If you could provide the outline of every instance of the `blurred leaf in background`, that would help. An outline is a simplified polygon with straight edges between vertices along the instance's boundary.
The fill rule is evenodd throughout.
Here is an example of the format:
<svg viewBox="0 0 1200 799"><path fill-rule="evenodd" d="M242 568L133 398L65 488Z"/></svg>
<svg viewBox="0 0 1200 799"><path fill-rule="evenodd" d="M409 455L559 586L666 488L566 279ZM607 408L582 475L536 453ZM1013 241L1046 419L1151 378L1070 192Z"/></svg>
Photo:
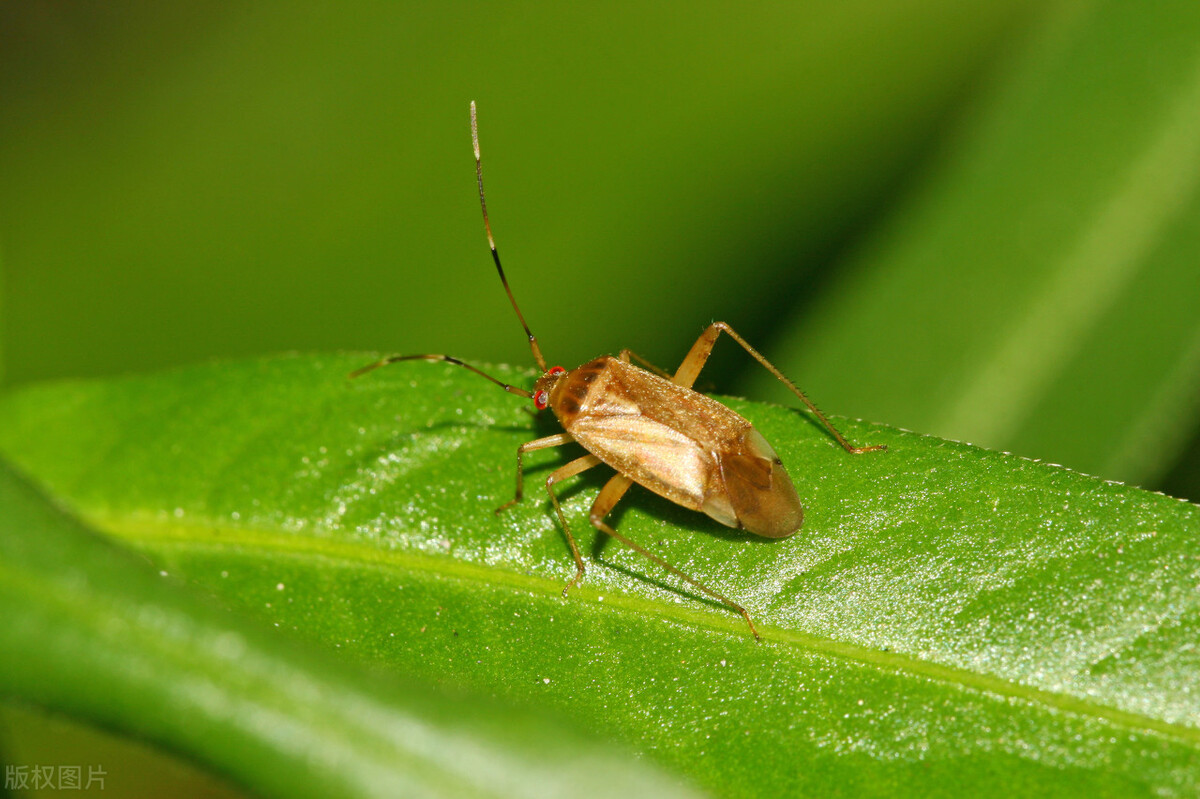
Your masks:
<svg viewBox="0 0 1200 799"><path fill-rule="evenodd" d="M0 247L0 385L3 385L5 381L5 337L3 334L6 328L5 321L5 308L4 285L5 274L4 270L3 251Z"/></svg>
<svg viewBox="0 0 1200 799"><path fill-rule="evenodd" d="M1191 2L1111 3L1064 5L946 137L927 170L806 315L793 319L779 346L784 370L822 387L822 398L833 408L921 431L1046 459L1104 477L1155 486L1184 454L1200 423L1200 5Z"/></svg>
<svg viewBox="0 0 1200 799"><path fill-rule="evenodd" d="M620 4L603 6L378 3L282 5L230 3L7 4L0 9L0 227L13 306L6 325L11 381L144 370L211 356L338 348L440 351L485 360L527 362L528 353L490 269L475 194L467 122L468 101L478 100L493 223L516 290L550 357L571 364L629 345L657 362L676 361L710 320L723 317L760 342L809 297L807 287L817 267L870 219L936 134L938 125L1026 21L1032 0L856 2L759 5L752 12L716 4Z"/></svg>

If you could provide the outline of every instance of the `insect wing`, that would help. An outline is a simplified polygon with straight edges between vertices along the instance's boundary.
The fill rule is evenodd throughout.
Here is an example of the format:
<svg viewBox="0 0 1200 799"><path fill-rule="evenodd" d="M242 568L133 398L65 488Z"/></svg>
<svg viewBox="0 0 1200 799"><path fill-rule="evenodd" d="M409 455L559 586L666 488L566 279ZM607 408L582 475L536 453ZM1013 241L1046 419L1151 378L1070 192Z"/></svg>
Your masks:
<svg viewBox="0 0 1200 799"><path fill-rule="evenodd" d="M711 453L697 443L695 439L665 424L636 411L621 413L587 414L576 419L570 431L578 442L606 463L652 491L690 509L701 510L717 463Z"/></svg>

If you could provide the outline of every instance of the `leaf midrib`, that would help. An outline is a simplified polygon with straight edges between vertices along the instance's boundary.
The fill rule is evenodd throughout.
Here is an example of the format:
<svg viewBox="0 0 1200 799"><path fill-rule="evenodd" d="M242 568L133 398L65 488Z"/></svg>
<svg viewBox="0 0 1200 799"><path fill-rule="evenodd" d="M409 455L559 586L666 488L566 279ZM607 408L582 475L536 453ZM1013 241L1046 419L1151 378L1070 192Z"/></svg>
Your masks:
<svg viewBox="0 0 1200 799"><path fill-rule="evenodd" d="M301 559L312 558L379 569L399 568L554 597L561 596L562 583L511 570L407 551L382 550L330 539L279 533L269 529L142 519L134 515L86 514L90 523L139 549L171 548L190 552L225 552L235 547L242 554L249 550ZM906 655L759 623L758 629L765 643L793 646L821 656L849 661L890 672L1039 705L1061 712L1092 718L1126 729L1153 732L1192 745L1200 745L1200 729L1128 711L1084 699ZM651 616L750 640L741 621L681 605L658 603L636 595L584 586L574 588L568 601L587 603L639 617Z"/></svg>

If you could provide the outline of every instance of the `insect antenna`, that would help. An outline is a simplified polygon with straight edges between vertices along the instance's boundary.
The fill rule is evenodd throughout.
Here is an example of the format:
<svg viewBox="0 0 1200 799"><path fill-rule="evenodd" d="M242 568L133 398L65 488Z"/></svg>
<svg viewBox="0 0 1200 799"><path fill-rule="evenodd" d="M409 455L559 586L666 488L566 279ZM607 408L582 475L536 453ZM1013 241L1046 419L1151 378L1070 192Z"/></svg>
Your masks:
<svg viewBox="0 0 1200 799"><path fill-rule="evenodd" d="M453 357L441 354L419 354L417 355L391 356L353 371L347 376L351 379L356 378L383 366L402 361L415 360L440 361L446 362L463 367L495 383L508 392L527 398L533 397L531 392L505 383L473 366Z"/></svg>
<svg viewBox="0 0 1200 799"><path fill-rule="evenodd" d="M470 105L470 116L472 140L476 167L477 182L482 212L490 250L501 281L528 339L534 357L540 369L545 373L547 365L539 347L536 336L532 333L521 312L505 275L491 229L487 209L482 176L480 151L477 127L476 105L473 100Z"/></svg>

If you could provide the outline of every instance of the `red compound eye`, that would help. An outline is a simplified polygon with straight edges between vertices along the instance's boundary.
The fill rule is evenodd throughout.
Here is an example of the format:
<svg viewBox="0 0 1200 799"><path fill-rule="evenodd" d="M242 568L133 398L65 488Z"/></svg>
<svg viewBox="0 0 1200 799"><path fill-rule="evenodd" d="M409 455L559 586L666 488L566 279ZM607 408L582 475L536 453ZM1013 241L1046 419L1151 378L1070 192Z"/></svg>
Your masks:
<svg viewBox="0 0 1200 799"><path fill-rule="evenodd" d="M539 410L545 409L548 404L548 394L544 391L537 391L533 396L533 402L536 408Z"/></svg>
<svg viewBox="0 0 1200 799"><path fill-rule="evenodd" d="M548 370L547 375L550 376L554 376L564 374L567 370L560 366L555 366Z"/></svg>

